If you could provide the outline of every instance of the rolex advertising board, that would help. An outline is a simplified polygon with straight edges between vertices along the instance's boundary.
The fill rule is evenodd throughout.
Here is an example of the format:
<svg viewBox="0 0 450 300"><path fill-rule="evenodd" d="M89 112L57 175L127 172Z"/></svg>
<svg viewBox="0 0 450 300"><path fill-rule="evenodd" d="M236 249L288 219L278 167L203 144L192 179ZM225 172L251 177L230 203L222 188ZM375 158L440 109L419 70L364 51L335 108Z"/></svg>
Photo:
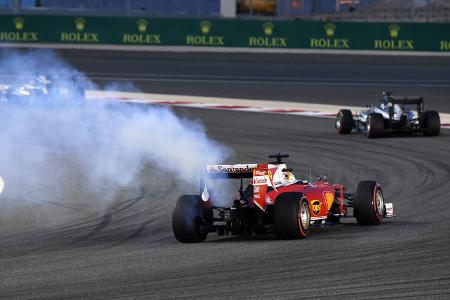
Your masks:
<svg viewBox="0 0 450 300"><path fill-rule="evenodd" d="M38 30L39 28L38 23L33 24L33 23L20 16L7 17L9 18L0 17L0 42L11 42L36 43L40 41L39 36Z"/></svg>
<svg viewBox="0 0 450 300"><path fill-rule="evenodd" d="M121 45L150 46L168 45L173 46L208 47L276 48L359 50L386 51L429 51L450 52L450 23L400 23L336 22L285 20L261 20L154 18L71 16L11 15L0 15L0 43L40 43Z"/></svg>

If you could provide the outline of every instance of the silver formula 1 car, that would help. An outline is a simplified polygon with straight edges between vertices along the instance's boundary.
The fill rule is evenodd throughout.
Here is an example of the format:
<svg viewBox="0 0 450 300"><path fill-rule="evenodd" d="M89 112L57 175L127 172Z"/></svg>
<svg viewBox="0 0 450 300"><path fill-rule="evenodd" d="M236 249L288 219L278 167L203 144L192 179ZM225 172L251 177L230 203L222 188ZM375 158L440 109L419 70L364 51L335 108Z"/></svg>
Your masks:
<svg viewBox="0 0 450 300"><path fill-rule="evenodd" d="M392 92L383 92L383 97L379 104L368 106L368 109L354 115L350 110L344 109L340 110L336 117L335 128L339 134L348 134L354 131L364 133L370 138L378 138L389 132L402 132L414 134L420 132L427 136L437 136L440 132L440 118L437 111L424 111L424 103L422 97L402 97L392 96ZM411 105L416 105L416 110L411 110Z"/></svg>
<svg viewBox="0 0 450 300"><path fill-rule="evenodd" d="M48 76L41 74L36 75L36 76L21 78L12 83L6 84L0 84L0 103L15 104L19 104L33 106L39 106L77 104L82 104L84 96L84 89L74 85L74 80L62 80L58 78L53 80Z"/></svg>

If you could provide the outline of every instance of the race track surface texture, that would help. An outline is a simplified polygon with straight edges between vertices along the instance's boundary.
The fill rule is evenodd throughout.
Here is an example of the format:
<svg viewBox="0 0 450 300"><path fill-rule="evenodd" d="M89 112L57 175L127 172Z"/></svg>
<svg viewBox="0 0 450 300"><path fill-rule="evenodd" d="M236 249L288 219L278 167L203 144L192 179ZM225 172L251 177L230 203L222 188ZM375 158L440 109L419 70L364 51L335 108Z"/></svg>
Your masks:
<svg viewBox="0 0 450 300"><path fill-rule="evenodd" d="M393 202L397 217L375 227L361 227L353 220L346 220L343 224L316 230L305 240L279 241L273 235L257 236L247 239L238 237L218 238L212 234L202 244L181 244L175 241L171 229L171 214L177 198L182 194L196 192L192 188L177 182L168 174L157 173L150 167L142 171L141 181L124 188L101 186L88 191L78 184L76 164L63 184L66 192L60 199L40 199L40 189L52 189L52 183L45 187L23 186L23 193L31 194L35 202L20 206L21 197L5 199L0 197L0 297L9 298L85 298L138 297L154 299L165 298L219 298L348 299L387 298L448 299L450 295L450 210L448 202L450 191L450 132L444 129L439 137L407 137L399 136L370 140L361 135L338 136L333 129L333 120L326 119L280 115L193 109L175 109L176 114L203 122L210 137L228 146L234 152L228 162L265 162L267 153L288 152L291 156L287 161L299 177L310 178L324 173L333 182L341 182L352 191L358 181L374 179L380 182L386 199ZM58 152L54 158L71 165L70 153ZM107 203L95 203L97 193L112 195ZM29 151L29 145L17 144L17 151ZM12 202L21 209L13 209Z"/></svg>

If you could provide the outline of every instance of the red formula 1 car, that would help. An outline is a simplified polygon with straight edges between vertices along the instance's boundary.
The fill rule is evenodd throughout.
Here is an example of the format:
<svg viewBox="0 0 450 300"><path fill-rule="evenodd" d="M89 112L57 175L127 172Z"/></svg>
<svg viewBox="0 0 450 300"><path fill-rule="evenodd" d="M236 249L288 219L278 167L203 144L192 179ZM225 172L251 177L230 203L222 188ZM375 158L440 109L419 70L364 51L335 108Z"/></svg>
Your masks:
<svg viewBox="0 0 450 300"><path fill-rule="evenodd" d="M184 195L179 198L173 213L172 222L173 231L177 240L181 242L201 242L205 240L209 232L215 232L219 235L245 235L265 233L274 231L279 238L286 239L292 239L303 238L307 236L311 227L321 227L326 225L339 223L341 217L355 217L359 225L378 225L384 217L393 217L393 204L385 202L380 185L374 181L360 181L354 194L345 192L343 184L330 184L324 176L320 176L316 181L297 180L282 160L289 155L276 154L268 157L275 158L275 162L258 164L216 165L208 165L206 176L200 181L200 195ZM238 179L240 183L239 194L235 199L228 199L231 186L220 184L222 179ZM244 190L244 180L249 182Z"/></svg>

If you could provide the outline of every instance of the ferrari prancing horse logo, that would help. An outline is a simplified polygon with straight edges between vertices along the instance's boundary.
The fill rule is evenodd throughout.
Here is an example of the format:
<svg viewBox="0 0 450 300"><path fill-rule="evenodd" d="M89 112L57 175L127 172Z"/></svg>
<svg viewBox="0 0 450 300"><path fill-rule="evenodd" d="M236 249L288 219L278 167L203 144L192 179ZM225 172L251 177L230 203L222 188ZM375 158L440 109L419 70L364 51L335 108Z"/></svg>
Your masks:
<svg viewBox="0 0 450 300"><path fill-rule="evenodd" d="M321 209L321 205L320 201L316 200L315 199L312 203L312 207L314 215L318 215Z"/></svg>

